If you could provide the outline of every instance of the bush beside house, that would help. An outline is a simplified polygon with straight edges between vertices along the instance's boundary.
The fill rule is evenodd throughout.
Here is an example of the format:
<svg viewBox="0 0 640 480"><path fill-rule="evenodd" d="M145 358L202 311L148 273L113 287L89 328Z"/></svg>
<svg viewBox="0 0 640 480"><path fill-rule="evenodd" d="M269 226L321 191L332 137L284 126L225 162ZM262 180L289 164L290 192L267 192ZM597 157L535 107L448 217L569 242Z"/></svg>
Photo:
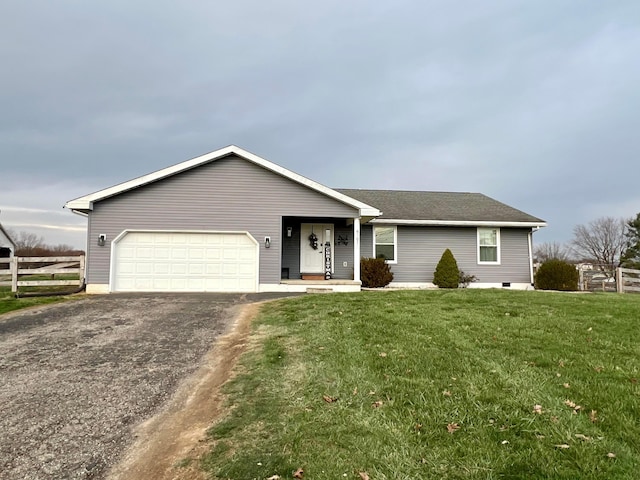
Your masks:
<svg viewBox="0 0 640 480"><path fill-rule="evenodd" d="M434 275L433 283L440 288L458 288L460 280L460 272L454 256L450 249L446 249L437 265Z"/></svg>
<svg viewBox="0 0 640 480"><path fill-rule="evenodd" d="M542 264L538 269L535 275L535 287L538 289L547 290L574 291L578 290L579 273L575 266L562 260L552 259Z"/></svg>
<svg viewBox="0 0 640 480"><path fill-rule="evenodd" d="M390 269L390 267L383 258L361 258L361 281L363 287L372 288L378 288L387 286L393 279L393 274Z"/></svg>

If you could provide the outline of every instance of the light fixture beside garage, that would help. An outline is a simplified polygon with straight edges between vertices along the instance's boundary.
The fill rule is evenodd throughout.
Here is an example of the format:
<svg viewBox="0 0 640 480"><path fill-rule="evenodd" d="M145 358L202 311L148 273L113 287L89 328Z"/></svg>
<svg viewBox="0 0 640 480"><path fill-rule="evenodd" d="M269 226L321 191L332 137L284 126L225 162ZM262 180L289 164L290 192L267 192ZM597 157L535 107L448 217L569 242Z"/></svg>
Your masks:
<svg viewBox="0 0 640 480"><path fill-rule="evenodd" d="M264 241L265 245L265 248L270 248L271 244L271 238L268 236L266 236Z"/></svg>
<svg viewBox="0 0 640 480"><path fill-rule="evenodd" d="M104 246L107 238L106 234L100 234L99 233L97 242L98 246Z"/></svg>
<svg viewBox="0 0 640 480"><path fill-rule="evenodd" d="M292 233L293 227L289 226L286 228L287 234L286 232L288 238L292 237Z"/></svg>

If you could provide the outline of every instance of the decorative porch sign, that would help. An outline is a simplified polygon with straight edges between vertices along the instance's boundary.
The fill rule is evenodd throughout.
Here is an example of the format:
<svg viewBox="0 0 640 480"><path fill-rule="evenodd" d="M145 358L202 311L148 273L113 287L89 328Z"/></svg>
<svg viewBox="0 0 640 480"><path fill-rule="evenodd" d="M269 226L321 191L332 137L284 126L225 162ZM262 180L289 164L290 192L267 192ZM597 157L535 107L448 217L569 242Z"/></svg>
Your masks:
<svg viewBox="0 0 640 480"><path fill-rule="evenodd" d="M325 251L325 280L330 280L331 278L331 245L329 241L328 240L325 244L324 253Z"/></svg>

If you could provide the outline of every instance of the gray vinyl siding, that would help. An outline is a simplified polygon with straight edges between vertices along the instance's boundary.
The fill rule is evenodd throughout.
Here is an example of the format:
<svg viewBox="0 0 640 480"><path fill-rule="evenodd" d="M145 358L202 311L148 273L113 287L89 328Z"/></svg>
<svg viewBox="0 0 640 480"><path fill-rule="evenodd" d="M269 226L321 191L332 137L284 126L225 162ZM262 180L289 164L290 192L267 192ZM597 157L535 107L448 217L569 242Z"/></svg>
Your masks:
<svg viewBox="0 0 640 480"><path fill-rule="evenodd" d="M334 235L336 242L333 248L334 262L334 269L333 278L351 280L353 279L353 264L354 258L353 251L353 225L349 226L336 226L335 229ZM346 237L348 238L348 245L338 245L337 242L339 236ZM347 266L343 267L343 262L347 262Z"/></svg>
<svg viewBox="0 0 640 480"><path fill-rule="evenodd" d="M479 282L486 283L530 283L528 240L529 229L501 228L501 265L479 265L477 261L477 229L473 227L428 227L398 226L397 239L397 251L398 263L390 265L396 282L432 282L435 269L445 249L449 248L456 258L459 268L468 274L475 275ZM363 227L362 252L364 256L372 255L372 231L369 226L367 234Z"/></svg>
<svg viewBox="0 0 640 480"><path fill-rule="evenodd" d="M293 228L292 237L286 237L286 234L283 234L282 247L282 268L288 269L288 279L300 279L300 223L291 224Z"/></svg>
<svg viewBox="0 0 640 480"><path fill-rule="evenodd" d="M368 258L373 256L373 225L362 225L361 228L361 246L360 244L361 257Z"/></svg>
<svg viewBox="0 0 640 480"><path fill-rule="evenodd" d="M238 157L230 156L96 203L89 217L87 282L93 284L108 284L109 279L111 243L124 229L247 231L260 243L260 283L279 283L280 277L282 238L281 220L283 216L348 218L358 217L358 211L353 208ZM107 234L107 244L103 247L97 246L97 236L102 233ZM264 248L264 236L271 236L271 249Z"/></svg>

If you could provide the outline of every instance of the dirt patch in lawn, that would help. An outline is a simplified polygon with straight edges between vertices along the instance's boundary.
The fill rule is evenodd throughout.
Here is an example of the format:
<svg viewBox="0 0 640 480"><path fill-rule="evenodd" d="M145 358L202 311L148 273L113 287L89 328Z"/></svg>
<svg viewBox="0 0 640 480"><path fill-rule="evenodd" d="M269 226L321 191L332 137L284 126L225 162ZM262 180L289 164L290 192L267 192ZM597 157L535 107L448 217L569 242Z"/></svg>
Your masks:
<svg viewBox="0 0 640 480"><path fill-rule="evenodd" d="M109 472L108 479L121 480L135 478L139 480L197 480L207 478L200 469L198 459L208 451L210 447L206 439L206 430L219 418L224 414L224 398L220 391L221 386L233 375L234 368L240 356L247 349L247 338L250 331L251 321L259 309L259 303L235 307L236 316L232 329L217 340L216 347L207 354L201 367L180 386L173 399L162 412L137 427L134 433L137 440L126 453L122 462Z"/></svg>

